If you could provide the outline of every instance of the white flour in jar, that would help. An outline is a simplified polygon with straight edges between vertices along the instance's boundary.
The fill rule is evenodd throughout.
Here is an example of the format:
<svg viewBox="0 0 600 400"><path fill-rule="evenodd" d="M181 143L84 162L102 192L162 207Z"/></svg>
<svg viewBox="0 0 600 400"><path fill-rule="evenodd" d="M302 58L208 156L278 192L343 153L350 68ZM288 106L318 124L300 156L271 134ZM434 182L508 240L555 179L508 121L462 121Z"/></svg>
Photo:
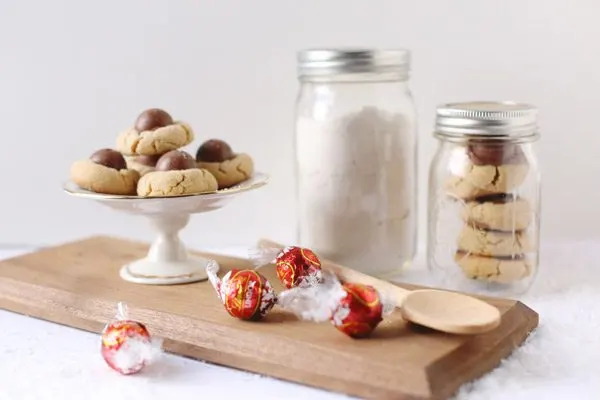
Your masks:
<svg viewBox="0 0 600 400"><path fill-rule="evenodd" d="M412 122L400 114L394 114L372 107L366 107L361 110L338 118L321 121L305 117L298 118L296 139L298 168L299 231L301 244L316 251L322 257L373 275L379 275L398 270L413 256L415 219L415 137Z"/></svg>

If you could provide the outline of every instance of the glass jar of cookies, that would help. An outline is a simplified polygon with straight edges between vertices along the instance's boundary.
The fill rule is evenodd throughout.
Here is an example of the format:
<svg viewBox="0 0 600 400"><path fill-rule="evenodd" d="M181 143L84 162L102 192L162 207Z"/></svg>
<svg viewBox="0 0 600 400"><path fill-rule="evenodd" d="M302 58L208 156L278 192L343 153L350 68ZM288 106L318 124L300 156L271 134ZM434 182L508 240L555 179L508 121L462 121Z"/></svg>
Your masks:
<svg viewBox="0 0 600 400"><path fill-rule="evenodd" d="M298 76L300 84L296 106L295 146L299 244L315 251L321 257L365 273L381 277L395 274L412 261L415 251L416 229L416 113L409 84L410 51L401 49L309 49L298 54Z"/></svg>
<svg viewBox="0 0 600 400"><path fill-rule="evenodd" d="M540 197L541 177L533 147L539 136L536 108L531 105L511 102L468 102L442 105L437 109L434 135L439 141L437 152L431 164L429 179L428 230L427 256L429 269L438 280L440 286L449 289L490 295L509 296L523 294L536 278L539 257Z"/></svg>

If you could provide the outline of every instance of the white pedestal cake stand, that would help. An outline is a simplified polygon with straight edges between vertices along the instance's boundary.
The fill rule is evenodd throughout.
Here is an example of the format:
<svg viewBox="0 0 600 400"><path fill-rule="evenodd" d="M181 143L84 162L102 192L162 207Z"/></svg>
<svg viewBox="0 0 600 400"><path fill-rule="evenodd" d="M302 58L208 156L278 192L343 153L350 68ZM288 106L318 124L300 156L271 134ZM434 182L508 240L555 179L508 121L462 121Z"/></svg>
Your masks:
<svg viewBox="0 0 600 400"><path fill-rule="evenodd" d="M72 182L67 182L63 187L64 191L73 196L90 199L99 202L116 210L147 217L157 235L146 257L132 262L123 266L120 271L120 275L124 280L140 284L165 285L188 283L202 281L207 279L205 268L208 260L202 258L190 256L179 237L179 232L186 227L192 214L204 213L222 208L237 196L248 191L264 186L268 181L268 175L256 172L252 178L229 189L223 189L213 193L164 197L148 197L109 195L96 193L82 189Z"/></svg>

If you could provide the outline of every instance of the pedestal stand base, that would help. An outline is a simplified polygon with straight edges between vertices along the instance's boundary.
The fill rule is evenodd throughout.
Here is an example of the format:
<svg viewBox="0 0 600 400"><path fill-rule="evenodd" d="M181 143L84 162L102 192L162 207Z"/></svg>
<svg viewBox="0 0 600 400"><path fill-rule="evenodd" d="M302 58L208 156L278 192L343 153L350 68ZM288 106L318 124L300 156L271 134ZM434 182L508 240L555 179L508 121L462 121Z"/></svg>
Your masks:
<svg viewBox="0 0 600 400"><path fill-rule="evenodd" d="M168 285L188 283L203 281L207 279L207 275L205 270L208 260L203 258L191 257L183 261L152 261L146 258L135 261L122 267L120 271L121 278L127 281L140 284L155 285Z"/></svg>

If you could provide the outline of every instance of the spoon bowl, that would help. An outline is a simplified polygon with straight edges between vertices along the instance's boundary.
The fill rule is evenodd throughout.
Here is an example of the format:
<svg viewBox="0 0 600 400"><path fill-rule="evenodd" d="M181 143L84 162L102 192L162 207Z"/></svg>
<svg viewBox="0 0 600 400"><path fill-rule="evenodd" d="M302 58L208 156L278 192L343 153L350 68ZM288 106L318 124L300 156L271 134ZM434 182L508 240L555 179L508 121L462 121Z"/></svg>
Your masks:
<svg viewBox="0 0 600 400"><path fill-rule="evenodd" d="M499 310L490 304L470 296L455 292L431 289L424 289L409 292L402 303L400 309L401 314L405 320L440 331L455 334L477 334L486 332L498 327L501 321L501 316Z"/></svg>

